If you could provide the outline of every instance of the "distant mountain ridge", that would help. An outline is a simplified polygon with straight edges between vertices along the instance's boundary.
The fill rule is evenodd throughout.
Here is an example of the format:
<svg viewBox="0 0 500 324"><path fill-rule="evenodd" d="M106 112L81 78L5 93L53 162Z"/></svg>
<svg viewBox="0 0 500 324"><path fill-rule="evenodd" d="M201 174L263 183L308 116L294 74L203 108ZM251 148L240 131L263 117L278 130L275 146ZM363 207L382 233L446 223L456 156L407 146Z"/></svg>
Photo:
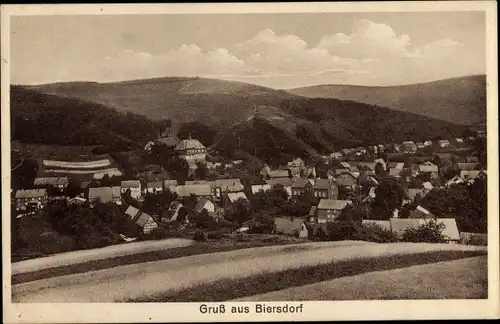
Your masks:
<svg viewBox="0 0 500 324"><path fill-rule="evenodd" d="M320 85L290 89L286 90L290 93L311 98L334 98L342 100L350 100L389 108L395 110L409 112L462 125L476 125L486 120L486 75L475 75L441 80L425 83L397 86L382 86L378 87L349 85Z"/></svg>

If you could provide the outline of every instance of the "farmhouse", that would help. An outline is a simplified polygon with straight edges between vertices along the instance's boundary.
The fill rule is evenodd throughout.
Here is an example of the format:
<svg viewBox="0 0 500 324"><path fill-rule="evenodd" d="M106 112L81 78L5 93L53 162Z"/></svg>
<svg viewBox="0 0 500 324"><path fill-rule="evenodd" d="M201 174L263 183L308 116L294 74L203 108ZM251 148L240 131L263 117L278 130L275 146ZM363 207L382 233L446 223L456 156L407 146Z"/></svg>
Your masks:
<svg viewBox="0 0 500 324"><path fill-rule="evenodd" d="M317 207L316 212L316 223L324 223L328 221L332 221L336 219L340 214L345 207L352 203L348 200L321 199Z"/></svg>
<svg viewBox="0 0 500 324"><path fill-rule="evenodd" d="M149 233L155 229L158 228L158 224L154 219L153 217L143 212L132 206L129 206L125 212L125 214L129 216L135 224L139 226L144 234L148 234Z"/></svg>
<svg viewBox="0 0 500 324"><path fill-rule="evenodd" d="M16 209L18 211L34 211L42 208L47 204L48 197L46 189L30 189L26 190L17 190L15 195Z"/></svg>
<svg viewBox="0 0 500 324"><path fill-rule="evenodd" d="M126 180L121 182L121 193L123 194L130 190L130 194L132 198L137 199L139 199L141 195L141 184L139 180Z"/></svg>
<svg viewBox="0 0 500 324"><path fill-rule="evenodd" d="M299 196L305 193L305 192L309 192L312 190L313 186L313 181L310 179L308 179L301 178L296 180L292 183L291 188L292 196Z"/></svg>
<svg viewBox="0 0 500 324"><path fill-rule="evenodd" d="M121 206L121 188L117 186L112 187L105 187L89 188L88 199L91 203L95 203L95 202L99 201L103 203L114 203Z"/></svg>
<svg viewBox="0 0 500 324"><path fill-rule="evenodd" d="M182 158L189 162L206 161L207 151L206 147L197 140L191 138L191 135L189 135L189 139L182 140L176 145L174 151Z"/></svg>

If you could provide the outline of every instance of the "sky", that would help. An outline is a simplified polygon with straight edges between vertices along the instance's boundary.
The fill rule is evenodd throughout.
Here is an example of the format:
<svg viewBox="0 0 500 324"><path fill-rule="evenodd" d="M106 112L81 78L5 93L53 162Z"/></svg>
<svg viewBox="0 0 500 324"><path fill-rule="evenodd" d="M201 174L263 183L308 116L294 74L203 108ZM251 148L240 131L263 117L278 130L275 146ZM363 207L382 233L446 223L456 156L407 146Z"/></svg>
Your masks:
<svg viewBox="0 0 500 324"><path fill-rule="evenodd" d="M408 84L476 74L486 74L485 12L372 12L368 13L291 13L269 14L195 14L58 16L12 16L11 21L11 83L16 84L34 84L73 81L93 81L102 82L172 76L198 76L246 82L276 88L290 88L321 84L350 84L375 86Z"/></svg>

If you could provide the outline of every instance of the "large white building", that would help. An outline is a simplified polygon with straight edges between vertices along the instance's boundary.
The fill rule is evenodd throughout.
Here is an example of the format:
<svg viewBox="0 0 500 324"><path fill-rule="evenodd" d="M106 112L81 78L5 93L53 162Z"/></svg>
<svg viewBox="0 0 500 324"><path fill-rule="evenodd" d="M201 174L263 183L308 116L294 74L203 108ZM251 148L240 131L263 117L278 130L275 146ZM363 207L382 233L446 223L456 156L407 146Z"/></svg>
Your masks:
<svg viewBox="0 0 500 324"><path fill-rule="evenodd" d="M181 158L182 158L190 162L206 161L207 151L204 145L197 140L191 138L183 140L176 145L175 150Z"/></svg>

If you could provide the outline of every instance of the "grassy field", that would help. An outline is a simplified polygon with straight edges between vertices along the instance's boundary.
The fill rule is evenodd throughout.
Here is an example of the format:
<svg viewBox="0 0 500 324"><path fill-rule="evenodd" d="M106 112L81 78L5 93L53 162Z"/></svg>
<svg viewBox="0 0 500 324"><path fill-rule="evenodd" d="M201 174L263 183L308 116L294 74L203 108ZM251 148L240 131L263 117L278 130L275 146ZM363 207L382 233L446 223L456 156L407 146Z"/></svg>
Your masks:
<svg viewBox="0 0 500 324"><path fill-rule="evenodd" d="M17 284L37 280L67 275L112 268L119 266L133 264L178 258L195 255L232 251L260 247L269 247L302 242L282 237L259 237L249 241L238 242L234 241L221 241L193 242L187 239L182 242L175 244L179 240L175 239L162 240L161 242L150 241L124 244L104 248L64 253L48 257L13 263L12 268L12 284Z"/></svg>
<svg viewBox="0 0 500 324"><path fill-rule="evenodd" d="M38 280L12 286L12 297L14 302L113 302L136 301L185 301L195 299L206 301L226 300L268 292L269 287L275 290L316 282L300 280L296 273L315 280L329 280L339 276L353 275L371 270L383 270L426 263L457 259L485 254L487 249L483 247L443 244L427 244L407 243L381 244L361 242L323 242L244 249L235 251L203 254L159 261L119 266L112 268Z"/></svg>
<svg viewBox="0 0 500 324"><path fill-rule="evenodd" d="M267 301L338 300L370 300L429 299L484 299L488 298L487 273L487 256L476 257L444 262L414 266L393 270L379 271L310 284L237 299L234 301Z"/></svg>

